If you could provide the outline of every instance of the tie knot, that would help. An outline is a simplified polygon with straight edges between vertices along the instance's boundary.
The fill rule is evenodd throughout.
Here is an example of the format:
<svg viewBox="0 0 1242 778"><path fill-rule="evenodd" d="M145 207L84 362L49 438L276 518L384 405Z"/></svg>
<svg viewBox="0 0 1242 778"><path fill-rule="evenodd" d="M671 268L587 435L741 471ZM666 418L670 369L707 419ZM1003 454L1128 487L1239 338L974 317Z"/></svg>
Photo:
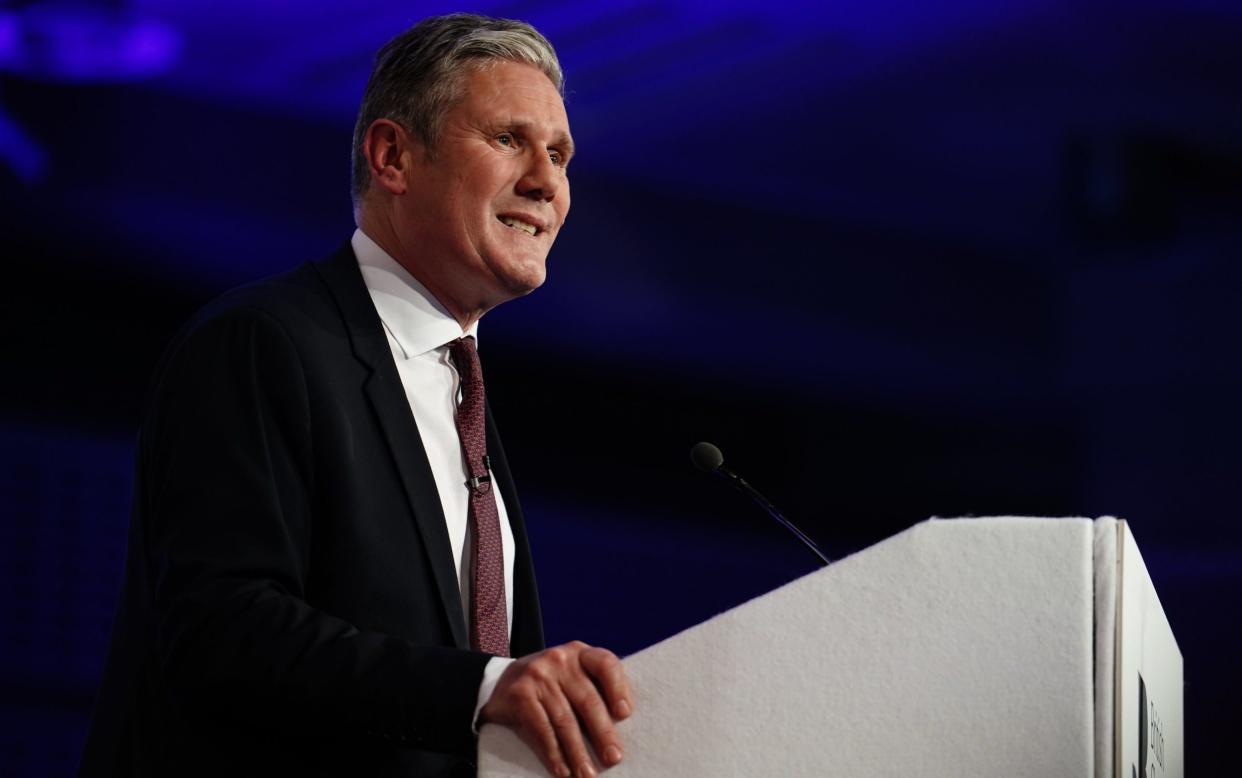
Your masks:
<svg viewBox="0 0 1242 778"><path fill-rule="evenodd" d="M448 343L450 350L450 355L463 381L474 382L480 377L481 369L474 336L465 336Z"/></svg>
<svg viewBox="0 0 1242 778"><path fill-rule="evenodd" d="M466 423L480 431L483 429L484 407L484 386L480 362L473 337L468 336L449 342L450 354L460 378L461 399L458 409L458 421Z"/></svg>
<svg viewBox="0 0 1242 778"><path fill-rule="evenodd" d="M467 335L460 338L450 341L446 344L450 347L455 360L459 358L459 355L474 355L473 358L477 358L477 351L474 336Z"/></svg>

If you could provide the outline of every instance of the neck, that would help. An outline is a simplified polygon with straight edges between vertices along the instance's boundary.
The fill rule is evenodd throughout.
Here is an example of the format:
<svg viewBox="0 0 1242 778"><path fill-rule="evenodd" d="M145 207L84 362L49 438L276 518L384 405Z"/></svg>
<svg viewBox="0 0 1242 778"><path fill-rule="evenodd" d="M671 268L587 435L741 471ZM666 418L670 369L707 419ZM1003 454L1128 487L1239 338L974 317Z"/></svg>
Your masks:
<svg viewBox="0 0 1242 778"><path fill-rule="evenodd" d="M458 297L448 292L446 285L438 280L435 274L428 270L427 263L419 261L419 253L402 241L398 232L394 229L392 215L385 211L378 212L365 205L360 205L355 211L355 224L372 240L425 287L430 294L457 320L464 334L487 311L488 307L466 304Z"/></svg>

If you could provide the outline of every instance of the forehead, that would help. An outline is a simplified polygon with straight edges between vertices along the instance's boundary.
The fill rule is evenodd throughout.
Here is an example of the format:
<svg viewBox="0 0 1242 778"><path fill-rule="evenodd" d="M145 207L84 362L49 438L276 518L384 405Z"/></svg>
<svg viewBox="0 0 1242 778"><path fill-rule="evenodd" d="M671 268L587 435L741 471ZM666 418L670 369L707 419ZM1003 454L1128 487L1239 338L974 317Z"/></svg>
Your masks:
<svg viewBox="0 0 1242 778"><path fill-rule="evenodd" d="M521 123L545 125L548 129L568 133L568 119L563 101L555 85L543 71L529 64L505 60L489 60L466 69L461 78L459 99L450 111L468 114L476 118L486 117L492 121L510 118Z"/></svg>

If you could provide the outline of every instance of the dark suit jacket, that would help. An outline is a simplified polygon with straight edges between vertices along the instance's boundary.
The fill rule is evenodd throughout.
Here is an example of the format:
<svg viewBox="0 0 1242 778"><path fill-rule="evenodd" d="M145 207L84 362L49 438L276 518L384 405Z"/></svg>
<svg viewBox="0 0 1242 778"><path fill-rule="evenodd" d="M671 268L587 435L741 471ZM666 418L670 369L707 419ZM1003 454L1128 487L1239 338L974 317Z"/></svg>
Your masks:
<svg viewBox="0 0 1242 778"><path fill-rule="evenodd" d="M331 257L230 293L197 315L166 356L140 437L125 584L104 680L81 768L81 776L397 776L471 774L474 745L470 721L487 655L470 651L449 539L435 483L385 335L348 244ZM496 482L505 500L516 543L512 645L515 656L543 648L542 628L528 543L510 472L489 413L488 444Z"/></svg>

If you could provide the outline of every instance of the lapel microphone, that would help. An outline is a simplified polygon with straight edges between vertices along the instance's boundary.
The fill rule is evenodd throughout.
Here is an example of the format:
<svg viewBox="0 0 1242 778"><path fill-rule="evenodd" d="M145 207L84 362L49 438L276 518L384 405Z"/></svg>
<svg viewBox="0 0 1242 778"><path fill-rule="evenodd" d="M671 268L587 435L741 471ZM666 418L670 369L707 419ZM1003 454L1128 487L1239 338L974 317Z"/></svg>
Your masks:
<svg viewBox="0 0 1242 778"><path fill-rule="evenodd" d="M799 539L821 562L825 566L831 564L831 560L823 553L814 541L780 513L778 509L739 475L724 465L723 455L719 448L709 442L699 442L690 449L690 461L700 470L724 479L730 483L739 491L748 496L773 519Z"/></svg>

